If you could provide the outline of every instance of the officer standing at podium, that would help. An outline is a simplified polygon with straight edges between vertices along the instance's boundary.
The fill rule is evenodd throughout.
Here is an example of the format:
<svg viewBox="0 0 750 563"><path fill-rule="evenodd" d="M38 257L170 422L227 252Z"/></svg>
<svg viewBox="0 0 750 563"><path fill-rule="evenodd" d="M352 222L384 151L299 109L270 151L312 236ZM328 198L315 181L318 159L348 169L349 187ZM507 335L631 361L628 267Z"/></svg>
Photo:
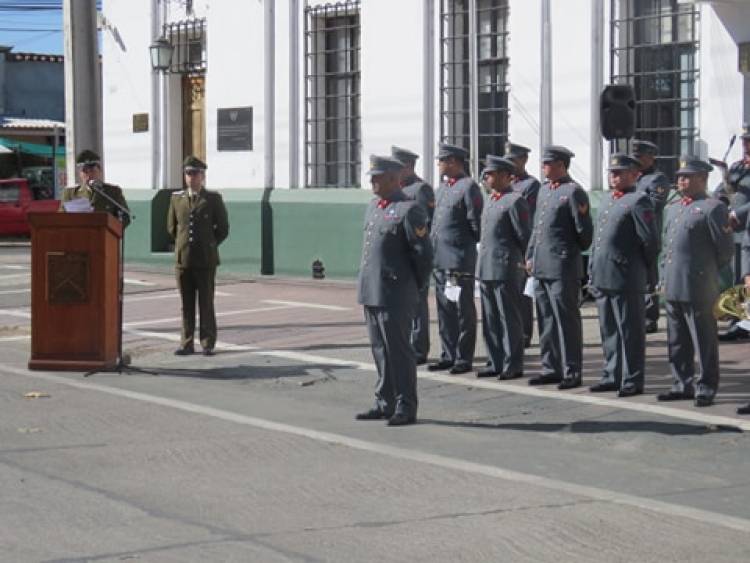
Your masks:
<svg viewBox="0 0 750 563"><path fill-rule="evenodd" d="M229 235L229 226L227 212L220 193L204 189L206 164L194 156L188 156L183 163L186 190L175 192L171 197L167 220L167 229L170 236L175 242L176 278L182 301L182 331L180 347L175 351L175 355L188 355L194 353L195 303L197 296L200 312L200 323L199 334L204 356L214 355L217 331L214 307L215 273L220 262L218 247Z"/></svg>
<svg viewBox="0 0 750 563"><path fill-rule="evenodd" d="M130 215L121 213L113 201L128 211L128 206L122 192L121 188L115 185L103 182L102 178L101 159L98 154L90 150L83 150L76 156L76 166L80 180L79 184L63 189L59 211L65 211L66 204L74 200L83 198L89 200L90 204L94 211L109 213L116 217L123 223L123 227L127 227L130 222Z"/></svg>

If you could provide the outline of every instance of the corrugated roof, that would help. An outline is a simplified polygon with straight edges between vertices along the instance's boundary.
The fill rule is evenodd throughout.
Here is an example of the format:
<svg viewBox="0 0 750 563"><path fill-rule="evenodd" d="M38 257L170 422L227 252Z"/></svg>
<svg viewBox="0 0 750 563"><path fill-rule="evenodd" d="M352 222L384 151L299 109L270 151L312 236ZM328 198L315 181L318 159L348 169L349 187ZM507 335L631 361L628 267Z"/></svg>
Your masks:
<svg viewBox="0 0 750 563"><path fill-rule="evenodd" d="M0 129L47 129L51 130L56 127L62 129L65 127L65 122L47 119L39 119L16 117L0 116Z"/></svg>

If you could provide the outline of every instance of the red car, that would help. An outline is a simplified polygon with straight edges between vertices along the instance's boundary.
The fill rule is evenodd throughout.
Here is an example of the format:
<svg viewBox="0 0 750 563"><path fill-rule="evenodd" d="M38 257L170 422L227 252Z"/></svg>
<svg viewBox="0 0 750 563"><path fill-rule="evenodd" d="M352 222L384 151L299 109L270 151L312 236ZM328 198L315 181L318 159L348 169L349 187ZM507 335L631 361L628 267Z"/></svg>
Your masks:
<svg viewBox="0 0 750 563"><path fill-rule="evenodd" d="M34 194L30 188L27 180L23 178L0 179L0 236L21 236L30 234L30 228L27 218L29 212L53 212L59 209L60 201L52 199L35 199Z"/></svg>

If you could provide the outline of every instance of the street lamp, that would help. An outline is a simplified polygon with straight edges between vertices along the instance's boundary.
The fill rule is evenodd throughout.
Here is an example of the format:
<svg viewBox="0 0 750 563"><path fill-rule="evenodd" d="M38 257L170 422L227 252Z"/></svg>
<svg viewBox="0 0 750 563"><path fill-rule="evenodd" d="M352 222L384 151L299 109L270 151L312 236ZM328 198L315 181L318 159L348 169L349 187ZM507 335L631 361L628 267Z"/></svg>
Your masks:
<svg viewBox="0 0 750 563"><path fill-rule="evenodd" d="M165 37L161 37L149 46L151 61L152 70L159 72L166 72L170 67L174 47Z"/></svg>
<svg viewBox="0 0 750 563"><path fill-rule="evenodd" d="M160 74L158 135L159 139L158 183L160 189L167 188L168 179L167 168L169 160L168 152L169 150L167 131L167 120L166 116L167 112L166 77L171 65L171 61L174 48L172 44L163 36L154 41L149 47L152 70Z"/></svg>

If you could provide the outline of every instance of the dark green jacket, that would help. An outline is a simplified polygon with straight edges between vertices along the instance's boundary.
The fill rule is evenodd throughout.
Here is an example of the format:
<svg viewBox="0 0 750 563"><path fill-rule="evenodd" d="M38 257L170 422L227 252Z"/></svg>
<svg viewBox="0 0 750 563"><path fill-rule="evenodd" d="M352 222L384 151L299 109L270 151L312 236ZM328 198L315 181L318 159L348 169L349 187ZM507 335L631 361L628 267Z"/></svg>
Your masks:
<svg viewBox="0 0 750 563"><path fill-rule="evenodd" d="M176 264L178 268L214 268L220 263L218 251L218 246L228 237L229 229L227 212L221 194L203 189L195 196L196 201L191 203L187 190L175 192L171 198L167 219L167 229L170 236L175 242Z"/></svg>
<svg viewBox="0 0 750 563"><path fill-rule="evenodd" d="M111 202L85 185L75 185L77 186L67 187L63 190L61 200L60 211L64 211L64 203L79 198L85 198L90 200L91 205L95 211L109 213L119 218L118 210ZM120 187L106 183L102 183L100 189L126 209L129 209ZM123 227L127 227L130 222L130 218L126 216L122 217Z"/></svg>

